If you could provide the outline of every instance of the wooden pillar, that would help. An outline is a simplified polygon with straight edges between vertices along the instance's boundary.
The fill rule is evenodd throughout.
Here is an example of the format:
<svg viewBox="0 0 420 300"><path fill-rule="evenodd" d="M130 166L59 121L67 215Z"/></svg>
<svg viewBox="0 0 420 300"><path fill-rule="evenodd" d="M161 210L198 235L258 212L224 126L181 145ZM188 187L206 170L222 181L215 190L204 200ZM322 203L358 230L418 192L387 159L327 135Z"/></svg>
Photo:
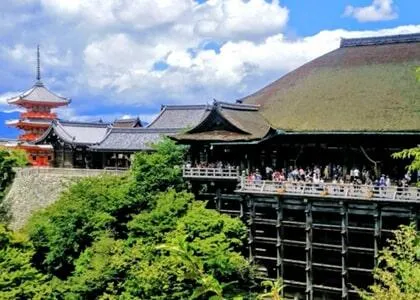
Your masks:
<svg viewBox="0 0 420 300"><path fill-rule="evenodd" d="M380 205L377 203L375 204L374 213L374 267L376 267L378 263L378 257L379 253L381 236L382 218L381 213L381 209Z"/></svg>
<svg viewBox="0 0 420 300"><path fill-rule="evenodd" d="M102 164L101 168L104 169L106 166L106 156L105 152L102 152L101 155L101 166Z"/></svg>
<svg viewBox="0 0 420 300"><path fill-rule="evenodd" d="M306 296L306 300L313 300L313 288L312 283L313 285L312 270L312 237L313 233L312 228L312 202L305 198L306 205L305 212L305 228L306 242L305 246L306 260L306 265L305 269L306 277L306 288L305 292Z"/></svg>
<svg viewBox="0 0 420 300"><path fill-rule="evenodd" d="M61 167L64 168L65 164L65 145L64 143L61 147L62 151L62 155L60 156L62 156L62 160Z"/></svg>
<svg viewBox="0 0 420 300"><path fill-rule="evenodd" d="M249 234L248 241L248 253L249 261L252 265L253 264L255 259L255 245L254 241L255 235L255 214L256 216L255 209L255 201L253 197L248 197L247 201L248 211L249 212L248 227Z"/></svg>
<svg viewBox="0 0 420 300"><path fill-rule="evenodd" d="M245 221L245 200L243 195L241 195L240 204L239 202L240 206L240 212L239 217L244 223Z"/></svg>
<svg viewBox="0 0 420 300"><path fill-rule="evenodd" d="M216 190L216 198L215 196L216 204L216 208L218 212L219 210L219 213L222 207L221 190L219 187Z"/></svg>
<svg viewBox="0 0 420 300"><path fill-rule="evenodd" d="M276 208L277 212L276 231L277 235L276 248L276 254L277 258L276 265L277 275L277 279L281 278L283 281L284 277L284 265L283 263L284 253L283 236L284 238L283 229L283 211L282 198L278 196L277 199L277 206ZM283 289L282 292L283 294Z"/></svg>
<svg viewBox="0 0 420 300"><path fill-rule="evenodd" d="M342 290L341 299L346 300L348 299L348 207L347 202L340 201L341 229L341 268Z"/></svg>

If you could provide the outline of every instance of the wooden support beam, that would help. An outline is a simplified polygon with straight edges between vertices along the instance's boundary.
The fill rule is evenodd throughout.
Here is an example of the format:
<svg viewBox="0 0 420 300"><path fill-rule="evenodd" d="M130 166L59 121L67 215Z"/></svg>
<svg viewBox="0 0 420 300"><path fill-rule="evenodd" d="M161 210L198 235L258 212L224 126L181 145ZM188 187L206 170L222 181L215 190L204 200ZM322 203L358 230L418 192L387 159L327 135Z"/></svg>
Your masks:
<svg viewBox="0 0 420 300"><path fill-rule="evenodd" d="M215 198L216 202L216 208L218 212L219 210L219 213L222 208L221 190L220 188L219 188L216 189L216 194Z"/></svg>
<svg viewBox="0 0 420 300"><path fill-rule="evenodd" d="M284 267L283 263L284 253L284 242L283 244L284 235L282 221L283 223L283 212L282 199L281 197L277 197L277 205L276 210L277 214L276 227L276 232L277 236L276 246L277 262L276 266L277 274L277 278L285 279L284 278Z"/></svg>
<svg viewBox="0 0 420 300"><path fill-rule="evenodd" d="M253 264L255 259L255 243L254 239L255 235L255 215L256 217L255 210L255 201L253 197L248 197L247 202L248 210L249 214L248 225L248 230L249 234L248 241L248 255L249 261L252 265Z"/></svg>
<svg viewBox="0 0 420 300"><path fill-rule="evenodd" d="M305 270L306 276L306 287L305 292L306 296L306 300L313 300L313 288L312 259L312 241L313 235L312 237L313 232L312 227L312 203L309 199L305 199L306 204L305 213L305 230L306 242L305 246L306 260Z"/></svg>
<svg viewBox="0 0 420 300"><path fill-rule="evenodd" d="M245 196L242 195L240 199L240 208L239 217L242 221L246 221L244 220L245 218L245 205L246 199L245 201Z"/></svg>
<svg viewBox="0 0 420 300"><path fill-rule="evenodd" d="M381 236L382 222L381 208L379 204L377 203L376 202L373 215L374 217L374 267L376 267L378 263L378 258L380 247Z"/></svg>
<svg viewBox="0 0 420 300"><path fill-rule="evenodd" d="M341 299L346 300L348 299L348 207L346 202L340 200L341 209L340 213L341 217L341 282L342 280L341 287Z"/></svg>

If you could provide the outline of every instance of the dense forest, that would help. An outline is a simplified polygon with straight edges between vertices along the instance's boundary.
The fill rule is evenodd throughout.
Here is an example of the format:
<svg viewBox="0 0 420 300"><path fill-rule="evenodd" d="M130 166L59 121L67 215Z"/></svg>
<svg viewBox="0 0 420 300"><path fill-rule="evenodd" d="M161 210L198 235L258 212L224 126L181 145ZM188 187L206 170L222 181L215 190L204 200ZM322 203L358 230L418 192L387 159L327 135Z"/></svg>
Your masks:
<svg viewBox="0 0 420 300"><path fill-rule="evenodd" d="M168 140L157 145L155 153L137 153L130 172L121 176L105 176L84 179L75 184L53 205L34 215L22 232L12 233L2 226L0 230L0 299L177 299L196 298L207 299L212 296L218 299L245 296L253 284L253 269L241 254L246 234L246 226L240 221L206 208L206 203L195 201L193 195L185 191L185 185L181 176L183 149Z"/></svg>
<svg viewBox="0 0 420 300"><path fill-rule="evenodd" d="M21 232L10 232L5 225L0 225L0 299L238 299L280 299L281 281L260 283L255 279L255 267L250 265L242 253L246 236L246 226L239 220L206 208L206 203L197 200L189 193L181 175L181 167L185 149L168 140L156 144L154 153L137 153L129 172L119 176L102 176L83 179L72 186L50 207L35 214ZM415 299L420 293L420 239L414 227L405 227L396 234L396 239L381 255L381 260L387 268L377 269L375 275L379 283L366 292L361 291L361 296L366 299Z"/></svg>

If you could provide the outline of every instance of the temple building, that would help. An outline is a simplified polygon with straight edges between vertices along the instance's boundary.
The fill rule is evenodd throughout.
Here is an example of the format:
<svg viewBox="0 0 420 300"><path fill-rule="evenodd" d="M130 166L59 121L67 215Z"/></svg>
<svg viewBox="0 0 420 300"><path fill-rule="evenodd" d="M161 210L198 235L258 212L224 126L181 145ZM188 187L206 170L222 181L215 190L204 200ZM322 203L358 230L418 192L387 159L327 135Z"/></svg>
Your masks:
<svg viewBox="0 0 420 300"><path fill-rule="evenodd" d="M140 151L152 151L152 145L165 137L174 136L199 123L209 111L207 105L182 105L176 106L164 105L156 118L146 127L142 127L140 119L118 119L112 123L96 122L81 122L54 120L46 131L32 143L40 147L52 145L54 158L49 165L53 167L102 169L102 168L125 169L129 168L133 153Z"/></svg>
<svg viewBox="0 0 420 300"><path fill-rule="evenodd" d="M28 92L10 101L27 108L29 113L13 124L27 130L29 141L22 138L19 145L42 150L50 156L49 164L55 167L127 169L136 151L153 151L151 145L166 136L188 147L183 174L197 199L208 201L208 205L245 221L248 227L247 251L249 260L258 267L260 277L274 279L281 277L286 285L283 292L301 299L358 299L355 287L364 288L373 282L372 271L378 263L379 252L398 225L412 223L420 227L420 190L415 185L420 176L405 169L408 161L392 159L391 153L420 145L420 84L416 79L416 70L420 65L420 33L412 34L342 40L339 48L307 63L253 94L231 103L219 101L203 105L164 105L156 118L144 128L139 119L118 120L113 123L95 122L87 123L56 120L49 109L68 103L68 99L58 97L38 83Z"/></svg>
<svg viewBox="0 0 420 300"><path fill-rule="evenodd" d="M391 158L391 153L420 145L420 83L416 79L416 70L420 65L420 34L351 39L343 39L339 48L307 63L253 94L239 100L234 105L216 101L197 125L173 137L180 143L189 145L190 149L183 175L190 185L197 199L206 200L221 212L240 217L248 226L248 259L257 266L261 278L282 278L286 286L283 293L296 299L359 299L355 287L364 288L373 283L372 270L378 263L378 253L400 224L414 223L416 227L420 227L420 189L414 185L419 179L419 174L406 172L408 162Z"/></svg>
<svg viewBox="0 0 420 300"><path fill-rule="evenodd" d="M57 119L57 114L51 111L53 109L70 104L70 99L59 96L45 87L41 80L39 45L37 51L37 80L33 87L27 91L17 96L7 100L9 104L15 105L26 110L20 114L20 119L5 122L8 126L12 126L22 130L23 132L18 138L17 143L7 145L10 146L20 148L28 152L29 161L35 166L48 166L53 158L53 148L49 145L36 145L32 143L44 133L49 127L52 120Z"/></svg>

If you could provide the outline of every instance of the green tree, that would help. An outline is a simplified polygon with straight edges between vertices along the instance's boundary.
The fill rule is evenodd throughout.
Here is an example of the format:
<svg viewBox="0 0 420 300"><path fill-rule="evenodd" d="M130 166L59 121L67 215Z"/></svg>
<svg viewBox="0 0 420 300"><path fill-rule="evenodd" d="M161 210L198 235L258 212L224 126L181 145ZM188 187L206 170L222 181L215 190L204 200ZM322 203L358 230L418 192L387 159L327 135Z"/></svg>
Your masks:
<svg viewBox="0 0 420 300"><path fill-rule="evenodd" d="M112 232L116 235L124 236L126 221L131 208L135 205L135 200L127 195L130 184L129 178L123 176L108 176L93 178L86 178L71 186L69 190L62 194L58 201L46 209L34 215L26 225L26 229L34 245L36 252L34 260L38 268L64 279L74 270L74 260L99 237L105 232Z"/></svg>
<svg viewBox="0 0 420 300"><path fill-rule="evenodd" d="M12 149L8 148L0 147L0 203L0 221L7 222L10 216L9 215L8 208L2 202L2 201L8 190L13 181L15 174L14 168L18 167L22 167L28 164L27 154L25 151L18 149Z"/></svg>
<svg viewBox="0 0 420 300"><path fill-rule="evenodd" d="M410 164L406 168L410 171L415 171L420 170L420 147L416 147L409 149L405 149L399 152L395 153L392 154L392 157L398 159L410 159L412 160Z"/></svg>
<svg viewBox="0 0 420 300"><path fill-rule="evenodd" d="M252 279L252 269L241 253L246 233L246 227L241 221L205 208L206 203L195 201L192 194L185 192L180 167L185 150L166 139L151 153L137 153L130 173L123 176L105 176L80 180L63 193L57 202L32 217L25 229L29 237L25 261L28 268L38 274L44 274L42 280L48 288L33 292L31 298L56 299L185 299L192 297L200 299L210 296L227 298L247 291ZM161 244L177 248L181 241L187 250L187 257L156 247ZM199 263L199 278L192 278L189 260ZM26 282L22 281L10 288L9 293L17 293Z"/></svg>
<svg viewBox="0 0 420 300"><path fill-rule="evenodd" d="M413 300L420 299L420 235L416 230L414 225L409 226L400 226L399 230L394 231L394 239L389 241L389 246L383 249L380 253L378 260L380 265L375 268L373 273L376 283L369 287L369 291L360 291L359 294L365 300Z"/></svg>
<svg viewBox="0 0 420 300"><path fill-rule="evenodd" d="M146 200L150 200L155 192L165 191L169 188L173 188L178 191L185 188L182 176L182 166L185 148L175 144L174 142L167 138L163 139L165 140L153 145L154 152L150 153L146 152L139 152L135 154L131 169L131 173L134 180L132 188L132 192L137 196L142 195Z"/></svg>
<svg viewBox="0 0 420 300"><path fill-rule="evenodd" d="M263 293L257 296L257 300L282 300L281 293L284 287L283 283L281 279L279 279L275 281L268 281L270 280L262 281L261 285L264 289Z"/></svg>
<svg viewBox="0 0 420 300"><path fill-rule="evenodd" d="M31 261L34 251L30 243L26 240L25 236L7 230L4 225L0 224L0 299L45 299L48 294L48 285L46 284L48 277L44 275L31 265Z"/></svg>
<svg viewBox="0 0 420 300"><path fill-rule="evenodd" d="M2 174L0 177L0 198L2 198L7 187L12 183L15 173L12 168L25 166L28 162L26 154L23 150L16 149L0 148L0 174Z"/></svg>

